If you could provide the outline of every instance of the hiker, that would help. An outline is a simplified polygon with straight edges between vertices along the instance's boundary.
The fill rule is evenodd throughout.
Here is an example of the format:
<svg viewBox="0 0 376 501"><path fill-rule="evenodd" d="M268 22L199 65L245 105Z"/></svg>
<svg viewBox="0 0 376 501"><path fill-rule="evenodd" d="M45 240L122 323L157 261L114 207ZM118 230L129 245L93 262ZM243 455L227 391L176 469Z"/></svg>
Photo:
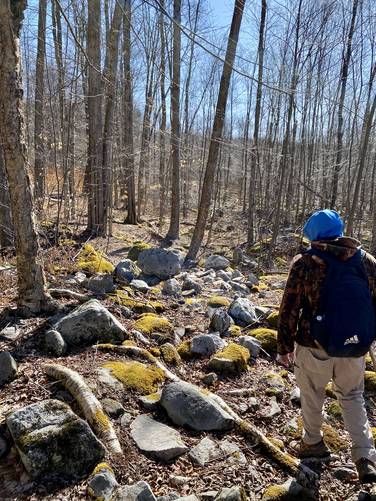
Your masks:
<svg viewBox="0 0 376 501"><path fill-rule="evenodd" d="M321 429L326 386L332 379L334 392L341 407L345 426L352 439L352 457L357 469L360 483L376 482L376 452L363 397L364 386L365 356L375 338L376 260L360 248L360 242L353 238L343 236L344 224L338 213L332 210L325 209L314 213L305 224L303 232L312 244L309 250L294 257L287 281L280 309L278 331L278 361L287 367L293 364L297 384L301 392L301 409L303 424L302 438L298 446L298 453L301 458L314 457L325 458L331 455L323 439Z"/></svg>

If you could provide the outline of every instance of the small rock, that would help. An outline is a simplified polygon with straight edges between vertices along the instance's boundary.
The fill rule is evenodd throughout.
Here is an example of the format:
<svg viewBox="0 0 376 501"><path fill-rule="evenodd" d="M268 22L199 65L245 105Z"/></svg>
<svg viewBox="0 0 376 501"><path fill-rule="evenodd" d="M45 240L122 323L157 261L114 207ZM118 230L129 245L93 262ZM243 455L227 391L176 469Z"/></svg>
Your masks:
<svg viewBox="0 0 376 501"><path fill-rule="evenodd" d="M18 326L10 326L6 327L0 331L0 339L2 339L6 341L15 341L18 337L20 334L20 330L16 327Z"/></svg>
<svg viewBox="0 0 376 501"><path fill-rule="evenodd" d="M140 332L136 330L132 330L130 333L130 334L134 339L137 343L138 342L143 345L148 346L151 344L149 340Z"/></svg>
<svg viewBox="0 0 376 501"><path fill-rule="evenodd" d="M283 485L274 484L267 487L262 496L262 501L276 501L276 499L287 499L293 501L303 501L301 500L309 501L313 501L317 499L316 493L312 490L304 487L292 479L288 479ZM279 493L279 497L277 498L275 494L277 492Z"/></svg>
<svg viewBox="0 0 376 501"><path fill-rule="evenodd" d="M54 330L50 330L45 333L44 340L44 346L47 352L59 357L65 354L67 349L67 345L62 336L58 331Z"/></svg>
<svg viewBox="0 0 376 501"><path fill-rule="evenodd" d="M336 478L342 481L348 482L354 480L355 477L356 479L356 472L352 469L347 467L341 466L343 467L336 467L331 470L332 475Z"/></svg>
<svg viewBox="0 0 376 501"><path fill-rule="evenodd" d="M192 462L202 467L206 465L209 462L213 461L221 456L221 452L218 446L214 441L207 437L205 437L194 447L189 451L188 455Z"/></svg>
<svg viewBox="0 0 376 501"><path fill-rule="evenodd" d="M132 310L129 308L123 305L117 305L120 311L121 317L128 319L132 317Z"/></svg>
<svg viewBox="0 0 376 501"><path fill-rule="evenodd" d="M238 445L226 439L219 443L220 448L226 457L226 461L230 464L241 464L243 465L247 463L246 457L241 450Z"/></svg>
<svg viewBox="0 0 376 501"><path fill-rule="evenodd" d="M125 411L124 407L123 406L119 401L109 398L105 398L101 400L101 403L106 413L111 417L116 418L122 415Z"/></svg>
<svg viewBox="0 0 376 501"><path fill-rule="evenodd" d="M199 501L199 500L196 495L192 494L193 495L190 495L179 497L175 500L178 501Z"/></svg>
<svg viewBox="0 0 376 501"><path fill-rule="evenodd" d="M213 501L218 494L218 491L211 490L213 491L206 491L199 494L200 499L204 501Z"/></svg>
<svg viewBox="0 0 376 501"><path fill-rule="evenodd" d="M131 436L141 451L150 454L160 460L164 461L168 461L187 452L188 450L179 433L171 427L158 422L146 415L139 415L133 422L131 426Z"/></svg>
<svg viewBox="0 0 376 501"><path fill-rule="evenodd" d="M110 370L105 368L99 368L97 371L98 377L98 381L102 383L103 385L107 386L110 391L117 390L122 390L123 386L120 381L113 377Z"/></svg>
<svg viewBox="0 0 376 501"><path fill-rule="evenodd" d="M238 412L241 414L245 414L248 410L249 406L245 403L239 403L237 406Z"/></svg>
<svg viewBox="0 0 376 501"><path fill-rule="evenodd" d="M210 325L210 329L221 334L227 331L234 322L230 315L227 312L226 308L217 308L213 313L211 318Z"/></svg>
<svg viewBox="0 0 376 501"><path fill-rule="evenodd" d="M120 423L121 428L126 429L128 428L133 419L133 416L129 413L126 412L121 416Z"/></svg>
<svg viewBox="0 0 376 501"><path fill-rule="evenodd" d="M217 277L222 279L225 282L229 282L231 279L232 278L231 275L223 270L218 270L216 274Z"/></svg>
<svg viewBox="0 0 376 501"><path fill-rule="evenodd" d="M299 430L299 425L296 417L295 417L288 421L288 422L286 426L286 431L287 433L296 434Z"/></svg>
<svg viewBox="0 0 376 501"><path fill-rule="evenodd" d="M281 413L281 409L277 402L276 397L275 398L274 396L270 398L270 405L266 408L265 408L261 414L261 418L262 417L266 419L270 419L275 416Z"/></svg>
<svg viewBox="0 0 376 501"><path fill-rule="evenodd" d="M157 501L148 483L143 481L141 481L135 484L123 486L118 488L111 499L111 501Z"/></svg>
<svg viewBox="0 0 376 501"><path fill-rule="evenodd" d="M238 283L235 281L231 281L230 284L233 290L242 296L247 296L250 292L249 288L246 285Z"/></svg>
<svg viewBox="0 0 376 501"><path fill-rule="evenodd" d="M192 354L206 357L210 356L224 348L226 346L226 342L220 338L219 334L214 333L210 334L205 334L194 336L191 341L191 345L190 349Z"/></svg>
<svg viewBox="0 0 376 501"><path fill-rule="evenodd" d="M113 492L118 485L115 477L112 471L108 468L104 468L92 476L89 482L88 487L88 492L90 496L96 499L101 499L102 501L106 501L110 500Z"/></svg>
<svg viewBox="0 0 376 501"><path fill-rule="evenodd" d="M244 279L244 275L237 269L236 269L231 272L231 278L234 279Z"/></svg>
<svg viewBox="0 0 376 501"><path fill-rule="evenodd" d="M141 273L139 277L139 279L144 281L145 282L146 282L149 287L154 287L161 283L161 279L155 275L149 275L142 273Z"/></svg>
<svg viewBox="0 0 376 501"><path fill-rule="evenodd" d="M234 486L230 488L223 488L216 497L214 501L246 501L247 497L245 493L244 488L238 486Z"/></svg>
<svg viewBox="0 0 376 501"><path fill-rule="evenodd" d="M291 391L290 393L289 400L294 403L299 404L301 395L300 388L298 387L294 387Z"/></svg>
<svg viewBox="0 0 376 501"><path fill-rule="evenodd" d="M5 384L9 382L14 380L17 374L17 363L9 352L3 351L5 352L0 352L0 389Z"/></svg>
<svg viewBox="0 0 376 501"><path fill-rule="evenodd" d="M188 484L191 479L190 477L174 475L171 475L170 477L170 481L172 485L176 487L183 486L187 484Z"/></svg>
<svg viewBox="0 0 376 501"><path fill-rule="evenodd" d="M157 497L157 501L174 501L180 497L181 496L177 493L173 491L164 496L161 496Z"/></svg>
<svg viewBox="0 0 376 501"><path fill-rule="evenodd" d="M211 386L216 382L218 381L218 377L216 373L212 372L207 374L202 377L202 382L207 386Z"/></svg>
<svg viewBox="0 0 376 501"><path fill-rule="evenodd" d="M246 285L251 289L253 286L258 285L259 281L256 275L252 273L250 273L247 278Z"/></svg>
<svg viewBox="0 0 376 501"><path fill-rule="evenodd" d="M151 411L155 411L160 405L161 392L157 392L149 395L140 396L139 399L140 404L147 410Z"/></svg>
<svg viewBox="0 0 376 501"><path fill-rule="evenodd" d="M181 287L178 281L174 278L165 281L163 285L163 289L162 290L163 294L171 296L176 296L180 295L181 291Z"/></svg>
<svg viewBox="0 0 376 501"><path fill-rule="evenodd" d="M260 406L259 402L256 397L250 397L248 400L248 408L255 411L256 410L258 410Z"/></svg>
<svg viewBox="0 0 376 501"><path fill-rule="evenodd" d="M238 336L238 341L241 346L243 346L248 349L252 357L255 358L259 355L261 344L257 339L251 336L240 336L239 338Z"/></svg>
<svg viewBox="0 0 376 501"><path fill-rule="evenodd" d="M87 289L97 294L105 294L113 292L115 288L113 280L113 276L110 274L98 274L86 279L85 279L82 285Z"/></svg>
<svg viewBox="0 0 376 501"><path fill-rule="evenodd" d="M140 292L145 293L149 291L149 286L145 281L137 279L135 279L130 282L130 287L131 287L135 290Z"/></svg>
<svg viewBox="0 0 376 501"><path fill-rule="evenodd" d="M206 259L205 264L205 269L223 270L230 266L230 263L228 259L223 256L219 255L211 255Z"/></svg>
<svg viewBox="0 0 376 501"><path fill-rule="evenodd" d="M202 287L200 283L192 278L188 276L184 279L184 281L182 287L183 292L184 291L189 291L193 290L195 294L201 294L202 290Z"/></svg>
<svg viewBox="0 0 376 501"><path fill-rule="evenodd" d="M236 324L242 327L249 325L258 320L254 305L246 298L238 298L232 302L229 308L228 313L232 317Z"/></svg>
<svg viewBox="0 0 376 501"><path fill-rule="evenodd" d="M138 278L141 272L141 271L133 261L127 258L126 260L119 262L115 269L115 275L117 280L122 283L126 284L130 284L133 280Z"/></svg>

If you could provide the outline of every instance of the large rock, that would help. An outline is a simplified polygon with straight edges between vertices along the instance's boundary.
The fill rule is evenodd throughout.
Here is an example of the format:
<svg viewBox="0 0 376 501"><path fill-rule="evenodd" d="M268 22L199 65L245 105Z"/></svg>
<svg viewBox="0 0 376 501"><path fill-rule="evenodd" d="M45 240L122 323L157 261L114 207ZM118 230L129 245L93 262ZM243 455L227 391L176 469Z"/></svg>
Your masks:
<svg viewBox="0 0 376 501"><path fill-rule="evenodd" d="M187 452L188 449L182 440L180 434L172 428L156 421L147 415L139 415L133 422L131 426L131 436L141 451L151 455L162 461L168 461Z"/></svg>
<svg viewBox="0 0 376 501"><path fill-rule="evenodd" d="M228 311L229 315L232 317L236 324L243 327L253 323L257 321L258 317L257 317L254 305L246 298L236 298L231 304Z"/></svg>
<svg viewBox="0 0 376 501"><path fill-rule="evenodd" d="M228 259L223 256L219 255L211 255L206 259L205 264L205 269L223 270L230 266L230 263Z"/></svg>
<svg viewBox="0 0 376 501"><path fill-rule="evenodd" d="M76 346L94 344L97 342L108 343L121 343L127 336L127 331L113 315L97 300L91 300L77 308L57 322L52 328L59 332L67 344Z"/></svg>
<svg viewBox="0 0 376 501"><path fill-rule="evenodd" d="M86 422L73 413L69 406L58 400L46 400L25 407L15 411L7 417L7 425L14 440L24 466L28 473L33 479L42 478L60 482L70 482L83 477L90 473L93 469L105 456L105 449L103 445L96 437Z"/></svg>
<svg viewBox="0 0 376 501"><path fill-rule="evenodd" d="M15 379L17 372L17 363L9 352L0 352L0 388L5 384Z"/></svg>
<svg viewBox="0 0 376 501"><path fill-rule="evenodd" d="M156 501L156 498L153 493L148 483L144 481L140 481L135 484L131 485L122 486L117 490L111 499L111 501Z"/></svg>
<svg viewBox="0 0 376 501"><path fill-rule="evenodd" d="M226 346L226 342L216 333L211 334L205 334L194 336L191 341L190 350L192 354L205 357L208 357L221 350Z"/></svg>
<svg viewBox="0 0 376 501"><path fill-rule="evenodd" d="M164 282L162 290L163 294L171 296L176 296L180 295L181 291L181 287L177 279L171 278L173 279L169 279Z"/></svg>
<svg viewBox="0 0 376 501"><path fill-rule="evenodd" d="M154 248L152 249L148 249L140 253L138 260L138 265L145 274L150 275L154 275L163 280L170 278L180 273L181 269L182 259L180 252L175 250L168 250L160 248Z"/></svg>
<svg viewBox="0 0 376 501"><path fill-rule="evenodd" d="M176 424L182 426L186 425L198 431L223 430L228 430L232 428L234 424L234 419L214 401L210 395L208 395L198 387L188 383L182 382L174 382L164 386L160 403L164 408L172 421Z"/></svg>
<svg viewBox="0 0 376 501"><path fill-rule="evenodd" d="M214 331L218 332L221 334L225 333L231 326L234 322L231 316L227 312L227 308L217 308L213 313L210 323L210 328Z"/></svg>
<svg viewBox="0 0 376 501"><path fill-rule="evenodd" d="M115 269L115 276L118 281L125 284L129 284L133 280L138 278L141 272L141 271L134 262L130 259L126 259L118 263Z"/></svg>
<svg viewBox="0 0 376 501"><path fill-rule="evenodd" d="M113 491L118 485L116 479L112 470L103 462L103 467L98 469L92 477L89 482L88 487L88 494L96 500L100 499L102 501L108 501L111 499Z"/></svg>

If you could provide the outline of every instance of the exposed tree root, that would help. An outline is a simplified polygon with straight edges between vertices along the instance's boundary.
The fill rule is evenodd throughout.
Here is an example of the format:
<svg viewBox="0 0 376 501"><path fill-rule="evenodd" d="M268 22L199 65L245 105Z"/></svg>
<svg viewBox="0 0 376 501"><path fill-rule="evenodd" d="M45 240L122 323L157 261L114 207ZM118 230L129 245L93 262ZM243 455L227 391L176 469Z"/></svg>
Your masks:
<svg viewBox="0 0 376 501"><path fill-rule="evenodd" d="M70 289L55 288L51 288L53 289L48 289L48 291L52 297L60 298L61 297L67 297L82 302L82 303L87 301L91 298L88 295L69 290Z"/></svg>
<svg viewBox="0 0 376 501"><path fill-rule="evenodd" d="M85 417L99 438L104 442L110 453L117 454L122 454L122 450L119 442L110 420L104 412L101 404L93 394L82 377L77 372L60 365L54 364L49 364L44 366L44 370L47 375L59 381L72 395L77 401Z"/></svg>
<svg viewBox="0 0 376 501"><path fill-rule="evenodd" d="M236 424L237 431L242 435L250 439L258 445L265 455L273 460L292 475L297 475L303 473L306 478L310 481L316 476L309 468L302 468L298 459L283 451L277 447L255 426L247 420L242 419L238 414L234 412L231 408L222 398L208 391L208 395L224 410L233 418ZM146 350L142 348L130 346L118 346L110 344L101 344L96 346L99 350L133 356L145 359L155 364L164 371L166 377L172 381L183 381L179 377L166 368L160 361Z"/></svg>

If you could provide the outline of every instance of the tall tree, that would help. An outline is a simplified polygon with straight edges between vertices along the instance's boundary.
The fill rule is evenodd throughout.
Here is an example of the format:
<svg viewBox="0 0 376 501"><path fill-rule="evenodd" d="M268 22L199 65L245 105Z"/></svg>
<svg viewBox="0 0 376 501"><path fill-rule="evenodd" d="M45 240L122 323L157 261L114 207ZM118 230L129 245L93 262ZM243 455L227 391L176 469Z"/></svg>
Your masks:
<svg viewBox="0 0 376 501"><path fill-rule="evenodd" d="M8 182L6 176L3 154L0 142L0 248L5 247L9 247L13 245L13 229L11 219L10 201L9 192Z"/></svg>
<svg viewBox="0 0 376 501"><path fill-rule="evenodd" d="M181 25L181 0L174 0L173 51L171 94L171 136L172 175L171 192L171 214L169 230L166 236L166 240L174 240L179 238L180 214L180 82L181 38L180 23Z"/></svg>
<svg viewBox="0 0 376 501"><path fill-rule="evenodd" d="M50 310L53 304L46 290L46 286L35 223L30 180L27 166L28 160L24 129L24 121L22 107L22 87L20 67L19 36L26 4L26 0L2 0L0 6L0 140L2 144L11 200L11 208L15 234L15 242L17 257L18 295L17 303L21 311L27 314Z"/></svg>
<svg viewBox="0 0 376 501"><path fill-rule="evenodd" d="M194 231L186 259L186 261L194 260L196 257L204 236L212 195L213 185L217 163L219 150L219 144L222 138L223 128L230 82L243 13L245 0L235 0L233 15L227 46L225 60L223 67L218 96L213 126L209 148L208 158L202 187L197 219Z"/></svg>

